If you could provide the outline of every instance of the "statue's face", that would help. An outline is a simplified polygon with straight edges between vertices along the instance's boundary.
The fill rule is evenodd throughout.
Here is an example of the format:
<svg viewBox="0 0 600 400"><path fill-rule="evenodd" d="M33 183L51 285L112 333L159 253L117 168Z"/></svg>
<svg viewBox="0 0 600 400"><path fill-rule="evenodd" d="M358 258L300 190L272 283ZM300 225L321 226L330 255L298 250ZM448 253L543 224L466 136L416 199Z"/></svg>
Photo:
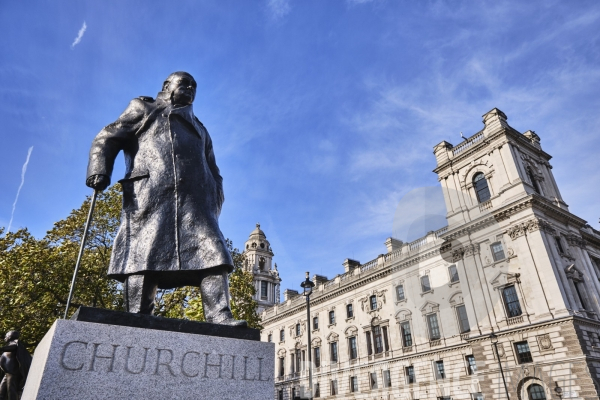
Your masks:
<svg viewBox="0 0 600 400"><path fill-rule="evenodd" d="M195 98L196 90L196 83L192 77L184 75L173 77L173 79L169 85L169 89L171 93L171 101L173 105L179 106L183 106L192 104Z"/></svg>

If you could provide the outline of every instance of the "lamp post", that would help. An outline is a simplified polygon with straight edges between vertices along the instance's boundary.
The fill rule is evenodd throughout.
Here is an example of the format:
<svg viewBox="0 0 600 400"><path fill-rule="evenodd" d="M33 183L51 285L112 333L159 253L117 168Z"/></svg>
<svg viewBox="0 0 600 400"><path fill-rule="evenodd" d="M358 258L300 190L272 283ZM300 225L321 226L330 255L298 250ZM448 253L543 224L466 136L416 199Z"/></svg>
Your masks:
<svg viewBox="0 0 600 400"><path fill-rule="evenodd" d="M506 381L505 378L499 354L497 345L498 343L498 337L494 334L493 330L490 336L490 339L494 347L500 370L506 394L507 399L510 399Z"/></svg>
<svg viewBox="0 0 600 400"><path fill-rule="evenodd" d="M303 289L303 294L306 298L307 318L308 344L307 348L308 350L309 376L309 387L310 399L314 398L313 397L312 390L313 390L312 377L312 366L311 343L311 332L310 309L310 296L315 285L309 278L309 272L306 272L306 279L300 284Z"/></svg>

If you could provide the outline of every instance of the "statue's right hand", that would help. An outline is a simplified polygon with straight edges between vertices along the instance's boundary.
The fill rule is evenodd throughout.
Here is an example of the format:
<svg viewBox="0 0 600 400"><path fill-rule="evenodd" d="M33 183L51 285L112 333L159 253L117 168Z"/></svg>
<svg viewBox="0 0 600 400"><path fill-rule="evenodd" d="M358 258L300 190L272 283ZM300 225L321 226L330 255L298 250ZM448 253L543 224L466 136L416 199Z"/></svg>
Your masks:
<svg viewBox="0 0 600 400"><path fill-rule="evenodd" d="M94 189L98 191L102 191L106 189L110 184L110 177L109 177L105 175L93 175L89 177L88 177L86 181L86 185L89 187Z"/></svg>

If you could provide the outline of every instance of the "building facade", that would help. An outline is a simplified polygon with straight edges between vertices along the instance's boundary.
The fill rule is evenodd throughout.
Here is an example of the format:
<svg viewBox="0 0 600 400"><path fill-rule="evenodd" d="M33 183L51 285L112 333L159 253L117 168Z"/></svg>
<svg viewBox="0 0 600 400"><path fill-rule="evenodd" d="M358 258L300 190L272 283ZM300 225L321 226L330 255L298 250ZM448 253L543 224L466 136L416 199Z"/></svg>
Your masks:
<svg viewBox="0 0 600 400"><path fill-rule="evenodd" d="M436 169L447 209L447 226L408 244L390 237L386 241L387 252L364 264L347 258L343 273L331 279L316 275L312 278L316 285L311 298L311 323L307 326L304 296L286 290L283 301L263 311L262 340L276 343L275 399L287 400L308 391L307 330L312 329L313 398L338 399L386 399L429 400L506 399L507 390L511 399L598 399L600 373L600 233L570 212L554 179L549 155L541 148L539 135L532 131L520 133L508 125L505 113L495 108L483 116L484 129L455 146L445 141L434 147Z"/></svg>
<svg viewBox="0 0 600 400"><path fill-rule="evenodd" d="M253 274L254 278L253 282L256 290L255 299L258 303L257 312L260 314L267 308L272 306L280 302L280 284L281 280L277 269L277 265L273 263L273 258L274 254L265 234L260 228L260 224L257 223L255 228L250 234L248 239L245 244L244 254L245 256L244 269Z"/></svg>

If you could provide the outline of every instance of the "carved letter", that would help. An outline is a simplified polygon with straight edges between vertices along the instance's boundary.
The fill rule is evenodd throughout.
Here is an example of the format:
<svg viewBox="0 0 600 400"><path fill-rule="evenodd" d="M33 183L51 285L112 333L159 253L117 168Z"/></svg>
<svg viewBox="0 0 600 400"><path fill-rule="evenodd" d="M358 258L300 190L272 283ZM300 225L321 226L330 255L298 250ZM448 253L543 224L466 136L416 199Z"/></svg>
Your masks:
<svg viewBox="0 0 600 400"><path fill-rule="evenodd" d="M188 354L194 354L198 356L200 356L200 353L193 351L188 351L183 355L181 363L181 370L184 376L185 375L187 377L194 377L198 376L199 372L199 370L194 374L188 374L185 370L184 366L186 358Z"/></svg>
<svg viewBox="0 0 600 400"><path fill-rule="evenodd" d="M168 370L172 376L176 376L172 369L171 370L171 365L170 365L173 359L173 354L172 350L168 349L157 349L157 364L155 370L154 375L158 375L159 368L161 365L166 366ZM164 362L161 362L160 358L163 351L168 352L169 356L168 360Z"/></svg>
<svg viewBox="0 0 600 400"><path fill-rule="evenodd" d="M259 381L269 381L270 379L268 376L266 380L261 379L262 373L262 364L263 358L258 357L259 363Z"/></svg>
<svg viewBox="0 0 600 400"><path fill-rule="evenodd" d="M109 365L108 372L113 372L114 361L114 357L116 352L116 348L120 346L118 345L112 345L113 348L112 353L110 356L103 356L97 355L97 351L99 346L101 343L93 343L94 346L93 351L91 363L89 369L89 371L94 371L95 362L97 358L99 358L110 359L110 363Z"/></svg>
<svg viewBox="0 0 600 400"><path fill-rule="evenodd" d="M218 378L222 378L221 374L222 372L222 359L223 355L222 354L218 354L219 358L219 363L217 364L210 364L209 365L208 360L210 353L204 353L205 355L205 359L204 378L208 378L207 373L208 368L209 366L214 367L218 367Z"/></svg>
<svg viewBox="0 0 600 400"><path fill-rule="evenodd" d="M244 375L242 379L245 380L254 381L255 379L254 377L250 379L250 378L247 377L247 361L248 357L246 356L244 356Z"/></svg>
<svg viewBox="0 0 600 400"><path fill-rule="evenodd" d="M234 379L235 367L235 362L236 356L234 355L232 355L232 368L231 379Z"/></svg>
<svg viewBox="0 0 600 400"><path fill-rule="evenodd" d="M144 371L145 369L146 364L147 360L147 356L149 348L144 348L144 357L142 365L139 371L134 371L129 368L129 366L130 352L132 348L131 346L127 346L127 351L125 367L126 372L128 372L134 374L138 374Z"/></svg>
<svg viewBox="0 0 600 400"><path fill-rule="evenodd" d="M83 369L84 364L83 361L79 367L70 367L65 364L64 359L67 351L70 345L75 344L83 344L87 347L88 342L76 341L72 341L67 343L64 345L61 356L61 366L65 369L74 371Z"/></svg>

